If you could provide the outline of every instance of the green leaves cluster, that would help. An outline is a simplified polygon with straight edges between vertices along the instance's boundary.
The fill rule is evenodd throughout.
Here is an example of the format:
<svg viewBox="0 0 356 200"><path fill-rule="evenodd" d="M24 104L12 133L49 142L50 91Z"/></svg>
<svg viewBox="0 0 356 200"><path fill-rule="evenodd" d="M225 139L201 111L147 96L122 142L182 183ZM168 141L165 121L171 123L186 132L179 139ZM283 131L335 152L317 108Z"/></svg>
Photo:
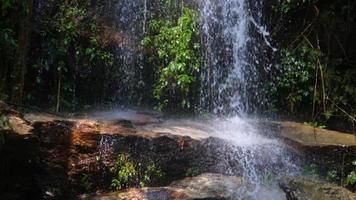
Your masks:
<svg viewBox="0 0 356 200"><path fill-rule="evenodd" d="M151 34L143 39L143 43L145 46L153 49L154 53L151 57L158 58L157 63L158 67L156 71L158 80L156 83L154 91L154 98L159 102L158 109L161 110L167 108L171 104L178 104L180 108L185 109L191 108L191 102L189 96L192 91L192 86L197 80L197 74L199 73L201 63L199 55L200 45L198 38L199 33L198 28L198 15L196 11L188 8L184 8L183 13L176 22L169 19L167 20L153 20L149 22L149 27Z"/></svg>
<svg viewBox="0 0 356 200"><path fill-rule="evenodd" d="M111 187L117 190L119 190L131 187L143 187L150 183L156 179L163 176L161 169L154 164L147 164L147 166L141 163L136 164L131 160L130 156L126 153L122 153L118 155L118 156L114 166L111 169L114 178L112 179Z"/></svg>
<svg viewBox="0 0 356 200"><path fill-rule="evenodd" d="M282 33L277 37L283 46L289 46L282 51L280 62L283 68L281 80L277 80L276 92L272 94L278 97L278 103L273 107L285 110L286 104L294 113L299 108L298 114L305 115L310 110L314 110L313 117L313 122L320 121L330 127L355 132L356 114L356 80L355 82L356 71L354 66L353 49L348 47L354 42L355 37L344 37L347 35L355 35L353 30L349 28L355 22L356 16L355 14L356 6L355 2L338 0L327 3L317 0L279 0L274 7L275 11L279 12L279 16L283 24L283 30L277 30ZM285 67L293 69L289 73Z"/></svg>
<svg viewBox="0 0 356 200"><path fill-rule="evenodd" d="M90 19L89 28L87 24L83 22L87 15L86 10L81 8L76 5L62 5L59 10L59 12L55 15L55 19L54 28L55 28L57 37L54 39L53 43L55 46L55 55L60 56L68 56L72 57L73 56L77 59L84 62L87 67L92 67L91 62L95 59L99 59L104 61L108 63L108 64L112 64L113 60L112 55L101 48L99 41L99 32L98 27L94 19ZM83 30L90 31L88 38L83 38L81 31Z"/></svg>
<svg viewBox="0 0 356 200"><path fill-rule="evenodd" d="M304 44L296 48L291 50L285 49L281 51L281 74L275 77L275 88L272 89L275 94L279 94L279 97L283 98L279 100L283 104L288 106L291 112L294 112L297 105L303 101L312 101L314 88L314 78L318 60L321 55L320 52Z"/></svg>
<svg viewBox="0 0 356 200"><path fill-rule="evenodd" d="M274 5L274 9L283 13L287 13L294 9L303 5L307 5L312 4L317 2L319 0L279 0L279 1L275 7Z"/></svg>
<svg viewBox="0 0 356 200"><path fill-rule="evenodd" d="M28 12L30 1L31 0L1 0L0 3L0 51L2 55L7 55L8 57L12 57L13 55L13 51L16 50L17 44L16 34L17 24L22 16L22 14ZM13 13L17 13L17 16L13 17Z"/></svg>
<svg viewBox="0 0 356 200"><path fill-rule="evenodd" d="M354 170L350 172L351 173L347 176L346 180L346 184L349 185L356 185L356 160L352 162L353 167L354 165Z"/></svg>
<svg viewBox="0 0 356 200"><path fill-rule="evenodd" d="M0 46L5 49L5 48L10 49L15 49L17 46L17 41L14 37L14 31L12 29L8 28L3 28L1 29L0 30Z"/></svg>
<svg viewBox="0 0 356 200"><path fill-rule="evenodd" d="M49 21L46 30L43 34L49 41L49 52L40 58L35 66L40 71L45 70L50 72L50 68L55 68L57 80L57 88L56 93L53 98L56 103L56 110L58 110L60 105L64 105L67 108L76 108L74 107L80 103L75 98L76 94L75 93L76 84L75 80L77 77L86 78L90 71L96 67L100 67L111 66L113 63L113 55L106 50L104 44L101 44L99 36L99 27L96 22L95 18L88 15L87 11L74 2L75 3L66 3L60 6L58 11L54 16L54 20ZM42 85L46 82L41 80L47 78L42 76L37 77L37 83ZM79 73L79 68L83 71L87 71L87 73ZM53 63L49 63L48 61L53 61Z"/></svg>
<svg viewBox="0 0 356 200"><path fill-rule="evenodd" d="M0 148L1 146L1 145L5 143L5 135L7 131L12 129L13 128L7 115L0 113Z"/></svg>

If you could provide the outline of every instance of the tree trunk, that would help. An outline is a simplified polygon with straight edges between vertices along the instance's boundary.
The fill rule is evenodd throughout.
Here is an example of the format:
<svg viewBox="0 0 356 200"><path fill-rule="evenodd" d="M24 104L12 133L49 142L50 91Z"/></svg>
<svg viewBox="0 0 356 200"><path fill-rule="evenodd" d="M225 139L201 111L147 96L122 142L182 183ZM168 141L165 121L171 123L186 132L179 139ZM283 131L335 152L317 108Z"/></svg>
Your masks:
<svg viewBox="0 0 356 200"><path fill-rule="evenodd" d="M27 58L30 46L31 41L32 21L32 12L33 2L30 0L27 11L24 11L23 18L19 23L18 41L18 45L16 54L17 56L17 60L14 66L14 69L12 73L13 77L12 81L11 102L18 104L22 104L23 97L23 93L25 82L25 77L27 69Z"/></svg>
<svg viewBox="0 0 356 200"><path fill-rule="evenodd" d="M61 67L59 67L58 72L58 82L57 89L56 100L56 104L55 111L58 112L59 112L60 107L60 103L61 89L61 82L62 78L61 80L62 72Z"/></svg>

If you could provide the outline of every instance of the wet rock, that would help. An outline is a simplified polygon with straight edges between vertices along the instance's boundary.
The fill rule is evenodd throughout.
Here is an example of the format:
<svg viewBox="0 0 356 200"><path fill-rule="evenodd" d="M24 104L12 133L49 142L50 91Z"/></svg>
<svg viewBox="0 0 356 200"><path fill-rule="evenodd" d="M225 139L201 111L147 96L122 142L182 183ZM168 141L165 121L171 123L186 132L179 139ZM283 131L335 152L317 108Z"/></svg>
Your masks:
<svg viewBox="0 0 356 200"><path fill-rule="evenodd" d="M244 182L242 178L238 177L230 176L225 176L218 174L206 173L196 177L186 178L182 180L174 182L167 187L133 189L125 191L109 193L92 197L83 198L89 200L129 200L133 199L146 200L164 200L183 199L185 200L202 199L218 200L239 199L237 196L237 193L240 188L244 186Z"/></svg>
<svg viewBox="0 0 356 200"><path fill-rule="evenodd" d="M2 101L0 101L0 113L7 115L14 115L20 117L22 117L22 114L21 113L14 109L13 108Z"/></svg>
<svg viewBox="0 0 356 200"><path fill-rule="evenodd" d="M238 189L242 187L244 183L243 179L239 177L229 176L223 176L225 175L206 173L208 174L203 174L196 177L188 178L184 179L180 181L173 182L169 187L176 188L179 190L183 190L182 192L183 196L187 199L230 199L236 197Z"/></svg>
<svg viewBox="0 0 356 200"><path fill-rule="evenodd" d="M291 122L261 122L259 123L261 130L270 130L265 134L271 134L275 137L279 137L289 146L291 150L303 157L307 164L317 164L320 168L320 172L326 174L326 172L330 170L346 171L350 171L354 168L351 164L356 158L356 136L351 134L318 128L299 123Z"/></svg>
<svg viewBox="0 0 356 200"><path fill-rule="evenodd" d="M356 200L356 194L351 192L346 189L329 183L297 177L283 177L279 182L280 186L286 194L288 200Z"/></svg>
<svg viewBox="0 0 356 200"><path fill-rule="evenodd" d="M165 176L152 182L152 185L159 186L168 184L174 180L182 179L189 170L199 168L199 172L210 171L215 171L207 169L212 166L216 166L216 162L218 162L217 155L207 150L211 142L208 140L197 141L187 137L178 136L167 133L162 133L139 130L131 126L113 121L98 121L86 119L71 119L70 121L55 119L40 121L37 120L33 124L36 134L40 139L40 155L42 162L41 168L43 173L40 177L41 188L46 199L70 199L79 194L109 189L111 184L112 176L109 169L114 166L117 156L121 153L125 153L129 154L134 163L153 163L161 168ZM52 195L47 195L44 191L49 191Z"/></svg>
<svg viewBox="0 0 356 200"><path fill-rule="evenodd" d="M299 123L291 122L279 122L281 136L294 142L302 146L318 146L316 147L325 146L338 146L349 147L356 146L356 136L351 134L335 131L325 129L317 128Z"/></svg>
<svg viewBox="0 0 356 200"><path fill-rule="evenodd" d="M38 169L39 157L39 139L32 131L33 127L28 122L22 118L22 114L12 108L4 103L0 101L0 114L6 122L0 122L0 137L4 139L0 141L0 156L1 160L0 165L0 199L8 199L12 200L21 199L38 199L40 195L39 188L36 179L36 173Z"/></svg>
<svg viewBox="0 0 356 200"><path fill-rule="evenodd" d="M29 125L31 124L24 119L22 114L6 104L4 102L0 101L0 115L5 116L8 121L10 127L3 127L3 123L0 123L0 129L11 129L11 133L18 135L30 135L32 134L31 131L33 128L33 127Z"/></svg>

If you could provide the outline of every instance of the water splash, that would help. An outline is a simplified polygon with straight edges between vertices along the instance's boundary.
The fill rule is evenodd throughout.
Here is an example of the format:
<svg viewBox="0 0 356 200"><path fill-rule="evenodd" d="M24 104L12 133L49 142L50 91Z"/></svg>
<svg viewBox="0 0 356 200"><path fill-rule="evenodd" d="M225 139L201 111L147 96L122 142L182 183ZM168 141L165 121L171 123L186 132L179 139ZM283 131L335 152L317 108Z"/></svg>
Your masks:
<svg viewBox="0 0 356 200"><path fill-rule="evenodd" d="M284 176L298 173L299 169L298 165L297 165L292 152L287 151L286 146L278 140L274 138L266 136L267 134L258 129L252 125L253 123L236 116L226 119L219 119L210 123L215 134L223 138L227 141L227 145L233 150L229 152L228 158L237 161L242 168L242 176L255 185L255 187L250 192L252 196L257 194L261 189L261 185L266 181L266 177L271 175L276 176ZM228 165L223 167L228 168L226 169L233 167Z"/></svg>
<svg viewBox="0 0 356 200"><path fill-rule="evenodd" d="M257 129L255 125L247 120L248 113L257 109L259 105L268 101L264 98L263 81L263 73L268 74L269 70L269 64L266 60L266 51L277 51L272 45L269 38L269 34L266 27L262 25L262 13L263 1L233 0L218 1L214 0L206 0L201 3L200 7L203 35L204 55L204 64L202 72L201 106L213 110L214 114L227 116L227 119L219 119L211 123L216 134L226 139L227 145L234 149L228 157L238 162L243 169L243 176L255 185L254 190L250 192L254 199L258 199L257 195L259 191L267 173L273 173L278 176L289 175L297 172L298 168L283 144L276 139L264 136L264 130ZM223 169L231 167L228 160L224 164Z"/></svg>

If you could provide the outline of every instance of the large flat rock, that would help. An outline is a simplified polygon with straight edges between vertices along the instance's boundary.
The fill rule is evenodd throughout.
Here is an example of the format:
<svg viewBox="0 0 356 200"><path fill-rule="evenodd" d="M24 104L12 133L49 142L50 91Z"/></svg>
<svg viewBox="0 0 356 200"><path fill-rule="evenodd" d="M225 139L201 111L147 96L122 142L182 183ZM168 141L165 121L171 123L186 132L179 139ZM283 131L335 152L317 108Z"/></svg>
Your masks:
<svg viewBox="0 0 356 200"><path fill-rule="evenodd" d="M178 181L174 182L166 187L165 187L134 189L109 193L95 196L93 197L83 198L89 200L130 200L134 199L147 200L166 200L181 199L187 200L200 199L223 200L232 199L243 184L243 179L239 177L228 176L224 176L219 174L215 174L207 173L196 177L188 178Z"/></svg>
<svg viewBox="0 0 356 200"><path fill-rule="evenodd" d="M317 128L299 123L293 122L273 122L280 126L280 135L283 137L296 142L304 146L356 146L356 135L335 131L325 129Z"/></svg>
<svg viewBox="0 0 356 200"><path fill-rule="evenodd" d="M328 183L309 179L298 177L285 177L280 180L280 187L285 191L288 200L356 200L356 194L351 192L344 188Z"/></svg>
<svg viewBox="0 0 356 200"><path fill-rule="evenodd" d="M240 177L232 176L226 176L219 174L209 173L205 173L195 177L189 177L182 180L176 181L165 187L144 188L138 189L133 189L107 193L89 197L84 197L81 199L90 200L157 200L196 200L200 199L219 200L249 200L262 199L285 200L285 194L279 188L273 187L260 187L259 190L254 191L255 187Z"/></svg>
<svg viewBox="0 0 356 200"><path fill-rule="evenodd" d="M158 114L152 111L143 112L132 110L123 110L125 111L96 112L87 114L80 117L60 117L48 114L41 113L29 114L25 115L25 119L31 122L39 121L43 122L48 121L63 120L76 122L78 124L85 122L87 123L100 124L100 133L116 133L138 135L146 137L158 137L163 135L161 134L180 136L187 136L193 139L198 140L205 139L211 137L225 138L224 133L220 133L219 130L214 129L216 124L222 122L222 120L208 120L184 119L164 119ZM293 122L263 121L248 120L240 126L247 124L261 128L257 130L262 135L272 131L275 136L285 138L291 145L308 146L319 146L317 147L329 146L356 147L356 135L324 129L317 128L300 123ZM122 130L122 125L135 130L135 131Z"/></svg>

